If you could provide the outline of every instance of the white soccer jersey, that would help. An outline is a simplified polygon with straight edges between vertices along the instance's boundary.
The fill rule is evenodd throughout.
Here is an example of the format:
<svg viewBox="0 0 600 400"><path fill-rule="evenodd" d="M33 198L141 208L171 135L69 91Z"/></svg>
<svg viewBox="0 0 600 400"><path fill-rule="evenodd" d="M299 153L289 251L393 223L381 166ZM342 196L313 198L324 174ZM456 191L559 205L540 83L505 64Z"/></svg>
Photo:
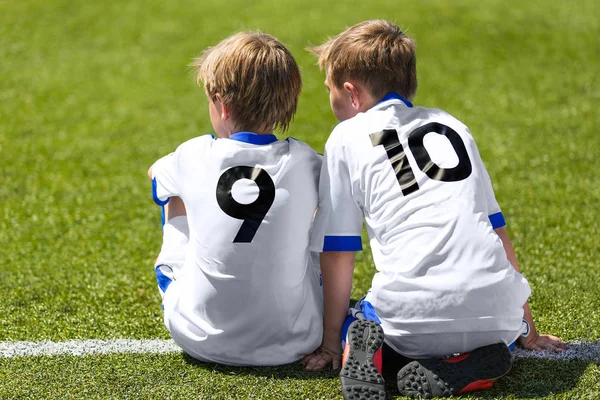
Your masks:
<svg viewBox="0 0 600 400"><path fill-rule="evenodd" d="M234 365L278 365L295 361L319 347L322 335L322 294L319 281L320 268L312 262L308 247L313 215L318 203L318 178L322 158L305 143L293 139L279 140L274 136L240 132L227 139L215 139L209 135L196 138L184 143L173 153L157 161L152 167L154 198L159 203L171 196L179 196L186 206L190 237L185 263L180 273L166 290L163 301L165 323L173 338L187 353L199 359Z"/></svg>
<svg viewBox="0 0 600 400"><path fill-rule="evenodd" d="M529 282L511 266L495 229L504 225L504 220L494 196L491 183L472 136L465 125L441 110L416 107L396 94L391 94L371 109L339 124L328 139L320 179L319 208L315 222L315 234L311 247L314 251L361 251L361 235L363 216L366 223L376 270L367 299L374 307L386 334L386 342L397 351L402 352L402 336L444 332L497 331L505 330L516 331L521 327L524 304L530 294Z"/></svg>

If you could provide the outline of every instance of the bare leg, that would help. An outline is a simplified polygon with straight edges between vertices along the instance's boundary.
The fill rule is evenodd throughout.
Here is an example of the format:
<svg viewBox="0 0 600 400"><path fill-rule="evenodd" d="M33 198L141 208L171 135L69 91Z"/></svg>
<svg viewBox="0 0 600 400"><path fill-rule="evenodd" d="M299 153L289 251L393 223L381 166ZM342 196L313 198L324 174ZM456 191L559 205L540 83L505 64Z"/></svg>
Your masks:
<svg viewBox="0 0 600 400"><path fill-rule="evenodd" d="M165 220L168 221L173 218L179 216L185 216L187 215L184 203L179 197L171 197L168 202L165 206Z"/></svg>

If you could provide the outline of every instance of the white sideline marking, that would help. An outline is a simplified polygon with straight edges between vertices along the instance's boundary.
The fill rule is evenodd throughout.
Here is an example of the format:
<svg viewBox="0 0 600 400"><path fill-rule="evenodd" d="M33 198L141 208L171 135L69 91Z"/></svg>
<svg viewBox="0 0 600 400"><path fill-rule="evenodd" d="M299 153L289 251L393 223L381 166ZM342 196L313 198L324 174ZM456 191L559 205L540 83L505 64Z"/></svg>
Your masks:
<svg viewBox="0 0 600 400"><path fill-rule="evenodd" d="M49 356L62 355L81 356L102 354L133 353L160 354L181 352L180 348L171 340L163 340L157 339L151 340L114 339L112 340L73 340L62 342L43 341L39 342L20 341L12 342L0 342L0 358L9 358L33 356ZM569 349L561 353L555 353L548 351L541 352L527 351L520 349L513 351L515 359L547 359L556 360L600 362L600 342L574 342L568 344Z"/></svg>
<svg viewBox="0 0 600 400"><path fill-rule="evenodd" d="M512 351L514 358L519 359L547 359L554 360L577 361L600 362L600 342L574 342L570 343L567 343L568 349L560 353L555 353L551 351L535 352L537 351L528 351L518 348Z"/></svg>
<svg viewBox="0 0 600 400"><path fill-rule="evenodd" d="M65 355L79 356L103 354L128 353L139 353L160 354L178 352L182 350L171 340L137 340L127 339L97 340L73 340L62 342L43 341L39 342L20 341L14 342L0 342L0 358L8 358L30 356L42 356Z"/></svg>

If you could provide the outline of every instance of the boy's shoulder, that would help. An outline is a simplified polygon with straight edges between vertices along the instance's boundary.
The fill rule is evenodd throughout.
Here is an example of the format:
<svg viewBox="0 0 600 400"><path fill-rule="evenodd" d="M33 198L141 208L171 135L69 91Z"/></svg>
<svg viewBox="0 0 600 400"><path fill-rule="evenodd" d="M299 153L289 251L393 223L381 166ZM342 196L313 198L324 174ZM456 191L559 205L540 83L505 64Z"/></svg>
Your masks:
<svg viewBox="0 0 600 400"><path fill-rule="evenodd" d="M308 154L317 154L316 152L310 145L303 141L295 138L293 137L289 137L285 139L289 144L291 148L293 148L292 147L298 151L305 152Z"/></svg>
<svg viewBox="0 0 600 400"><path fill-rule="evenodd" d="M319 162L321 161L322 156L313 149L310 145L303 141L292 137L289 137L285 139L289 144L290 149L290 153L296 154L310 159Z"/></svg>
<svg viewBox="0 0 600 400"><path fill-rule="evenodd" d="M210 134L206 134L204 135L192 138L184 142L178 146L178 149L194 148L203 147L210 145L216 141L214 135Z"/></svg>
<svg viewBox="0 0 600 400"><path fill-rule="evenodd" d="M336 125L329 136L328 143L332 144L345 145L351 136L361 135L387 129L396 124L403 127L414 127L415 124L424 125L432 122L436 122L457 129L468 131L468 127L458 119L446 111L441 109L416 106L408 108L403 106L400 109L401 115L391 107L381 108L375 108L357 115Z"/></svg>
<svg viewBox="0 0 600 400"><path fill-rule="evenodd" d="M204 135L192 138L178 145L174 153L175 154L180 157L184 154L192 152L192 153L196 153L200 149L208 147L215 141L214 136L210 134Z"/></svg>
<svg viewBox="0 0 600 400"><path fill-rule="evenodd" d="M362 112L349 119L339 122L332 130L327 140L326 147L330 149L337 148L342 148L349 145L359 137L384 129L387 123L387 119L383 118L378 111L372 109L366 112Z"/></svg>
<svg viewBox="0 0 600 400"><path fill-rule="evenodd" d="M415 107L416 110L420 113L422 118L427 122L436 122L458 128L462 130L468 129L466 125L461 121L457 118L448 112L444 110L437 108Z"/></svg>
<svg viewBox="0 0 600 400"><path fill-rule="evenodd" d="M228 139L217 139L213 134L208 134L200 136L188 140L179 145L176 152L197 151L203 149L207 150L213 147L217 142L221 141L228 142ZM300 140L290 137L289 137L279 142L287 142L289 146L289 152L297 156L302 156L311 158L314 157L319 157L319 154L308 144ZM231 143L238 142L232 140Z"/></svg>

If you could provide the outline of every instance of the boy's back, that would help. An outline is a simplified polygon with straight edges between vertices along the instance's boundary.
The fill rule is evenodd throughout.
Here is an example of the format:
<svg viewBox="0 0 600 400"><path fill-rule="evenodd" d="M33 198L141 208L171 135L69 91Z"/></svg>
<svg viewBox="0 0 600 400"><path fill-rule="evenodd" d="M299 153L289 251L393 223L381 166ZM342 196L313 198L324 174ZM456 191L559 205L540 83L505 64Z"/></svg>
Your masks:
<svg viewBox="0 0 600 400"><path fill-rule="evenodd" d="M158 161L152 168L156 178L156 194L159 199L176 192L186 205L190 231L190 239L185 263L178 277L169 287L164 296L165 322L175 339L186 352L199 359L231 364L247 364L250 358L253 365L271 365L292 362L316 348L320 342L322 331L321 307L318 266L312 265L308 248L311 219L317 204L317 186L321 160L307 144L291 139L278 141L274 135L259 135L241 132L233 135L228 139L216 139L206 136L190 140L179 147L176 152Z"/></svg>
<svg viewBox="0 0 600 400"><path fill-rule="evenodd" d="M470 133L466 127L443 111L411 106L417 87L415 44L397 25L384 20L370 20L355 25L319 46L310 48L319 58L319 66L325 70L331 108L340 122L329 138L320 179L319 208L315 222L314 251L321 250L324 302L324 334L321 347L303 360L308 370L320 369L331 361L335 366L342 364L340 375L344 398L385 398L384 375L395 378L401 395L417 398L455 395L491 387L494 381L510 369L511 359L507 345L516 341L530 349L565 349L560 338L537 334L527 300L530 290L527 282L519 273L518 264L487 174ZM354 268L354 252L361 249L361 222L364 214L376 269L371 291L351 309L347 310ZM344 357L339 355L340 339L345 342ZM422 359L406 364L406 357Z"/></svg>
<svg viewBox="0 0 600 400"><path fill-rule="evenodd" d="M206 136L190 140L152 166L148 174L154 179L154 198L160 205L166 202L163 244L155 265L159 287L162 294L166 325L175 341L185 352L198 359L234 365L275 365L293 362L317 348L322 334L322 296L318 266L313 263L308 248L312 222L318 201L317 188L321 159L308 145L293 139L278 141L273 132L287 130L295 114L302 85L299 67L288 49L272 36L258 32L240 32L205 50L191 65L208 98L208 113L217 138Z"/></svg>
<svg viewBox="0 0 600 400"><path fill-rule="evenodd" d="M316 249L328 250L328 241L359 242L363 215L366 221L375 265L378 271L373 278L372 287L365 299L376 309L390 346L405 354L416 357L425 349L411 348L406 336L442 332L462 332L504 330L517 330L522 323L523 305L530 293L527 281L511 267L499 237L493 230L502 218L488 176L471 135L464 125L443 111L412 106L392 94L368 111L338 125L328 141L326 148L327 169L321 180L321 211L336 210L336 215L344 214L345 218L323 215L316 217L324 243L317 243Z"/></svg>

